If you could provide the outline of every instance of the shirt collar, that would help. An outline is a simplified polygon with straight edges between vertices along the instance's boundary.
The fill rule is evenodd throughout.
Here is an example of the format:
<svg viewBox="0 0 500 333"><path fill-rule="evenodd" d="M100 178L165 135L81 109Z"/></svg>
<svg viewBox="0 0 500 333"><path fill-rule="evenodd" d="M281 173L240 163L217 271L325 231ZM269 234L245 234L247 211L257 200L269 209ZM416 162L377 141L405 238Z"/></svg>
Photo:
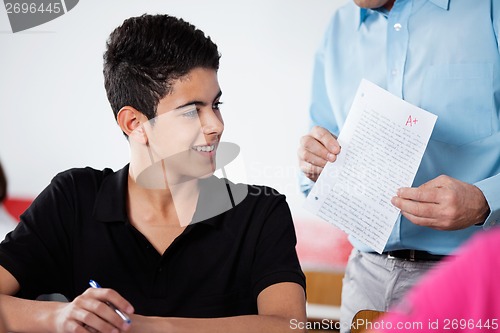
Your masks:
<svg viewBox="0 0 500 333"><path fill-rule="evenodd" d="M365 20L368 15L368 9L364 8L360 8L360 12L358 25L358 29Z"/></svg>
<svg viewBox="0 0 500 333"><path fill-rule="evenodd" d="M377 8L373 10L364 8L360 8L359 22L358 27L359 28L364 21L365 21L368 16L374 12L378 12ZM427 0L439 7L445 10L449 10L449 4L451 0Z"/></svg>
<svg viewBox="0 0 500 333"><path fill-rule="evenodd" d="M195 213L192 220L192 224L205 224L214 227L220 227L225 218L225 213L230 211L237 205L241 203L248 193L248 189L247 185L241 184L235 184L225 179L220 179L214 176L201 180L200 181L200 193Z"/></svg>
<svg viewBox="0 0 500 333"><path fill-rule="evenodd" d="M218 227L222 222L223 218L222 213L230 210L232 206L231 197L239 204L248 192L246 186L241 187L213 176L201 181L201 190L198 203L193 220L193 225L200 223L214 227ZM126 207L126 199L128 188L128 181L129 165L126 165L124 168L105 177L99 189L94 206L93 216L97 221L104 222L129 222ZM209 218L202 218L207 215Z"/></svg>
<svg viewBox="0 0 500 333"><path fill-rule="evenodd" d="M436 6L440 7L445 10L449 10L449 6L450 0L428 0L430 1L436 5Z"/></svg>
<svg viewBox="0 0 500 333"><path fill-rule="evenodd" d="M105 177L99 188L94 206L93 216L97 221L108 222L124 222L128 221L126 210L126 199L128 184L128 179L129 165L127 164L124 168Z"/></svg>

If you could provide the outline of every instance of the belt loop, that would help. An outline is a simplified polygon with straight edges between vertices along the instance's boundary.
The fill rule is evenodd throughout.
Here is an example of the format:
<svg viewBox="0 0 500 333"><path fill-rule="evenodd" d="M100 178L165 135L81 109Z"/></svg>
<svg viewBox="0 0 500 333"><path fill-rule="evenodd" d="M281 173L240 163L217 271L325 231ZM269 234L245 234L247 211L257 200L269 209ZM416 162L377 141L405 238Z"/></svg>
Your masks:
<svg viewBox="0 0 500 333"><path fill-rule="evenodd" d="M410 256L409 261L414 262L415 260L415 250L411 249L413 250L410 250Z"/></svg>

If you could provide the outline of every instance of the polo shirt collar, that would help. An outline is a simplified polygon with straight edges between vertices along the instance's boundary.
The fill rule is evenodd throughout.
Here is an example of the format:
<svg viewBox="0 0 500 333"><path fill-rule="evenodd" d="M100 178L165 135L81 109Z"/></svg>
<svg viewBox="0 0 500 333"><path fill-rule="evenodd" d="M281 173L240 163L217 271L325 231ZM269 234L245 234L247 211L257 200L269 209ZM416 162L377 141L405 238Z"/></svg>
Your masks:
<svg viewBox="0 0 500 333"><path fill-rule="evenodd" d="M126 198L128 187L128 181L129 165L127 164L124 168L105 177L99 188L94 206L93 216L97 221L106 222L127 222L128 220L126 209Z"/></svg>
<svg viewBox="0 0 500 333"><path fill-rule="evenodd" d="M379 12L384 13L379 10L375 9L371 10L373 9L360 8L360 13L359 18L358 29L364 22L368 16L374 12ZM445 10L449 10L449 4L451 0L427 0L439 7Z"/></svg>
<svg viewBox="0 0 500 333"><path fill-rule="evenodd" d="M231 183L213 176L209 177L209 178L200 180L200 191L198 203L192 220L194 224L204 224L216 228L220 226L224 219L224 213L234 208L230 197L233 197L233 203L236 199L236 205L242 200L237 197L241 197L241 191L238 191L238 187ZM247 190L245 185L244 197L246 197ZM207 215L210 217L206 218L203 215Z"/></svg>
<svg viewBox="0 0 500 333"><path fill-rule="evenodd" d="M126 204L126 200L128 189L128 183L129 165L127 164L124 168L105 177L98 191L94 207L93 215L96 220L102 222L128 222ZM224 180L212 176L205 180L202 180L202 189L196 211L193 220L199 219L201 207L200 202L215 207L224 207L230 205L229 197L225 195L214 195L214 192L218 192L225 191L226 187ZM195 223L196 224L200 223L214 227L218 227L223 221L223 212L228 211L223 209L220 213L214 216Z"/></svg>

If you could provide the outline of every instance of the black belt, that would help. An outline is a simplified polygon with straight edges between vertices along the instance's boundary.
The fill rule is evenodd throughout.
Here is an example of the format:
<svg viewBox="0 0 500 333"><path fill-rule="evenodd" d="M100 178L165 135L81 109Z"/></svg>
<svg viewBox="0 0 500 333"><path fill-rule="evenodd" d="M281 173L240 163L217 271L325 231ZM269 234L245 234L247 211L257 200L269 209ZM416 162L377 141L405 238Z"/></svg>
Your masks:
<svg viewBox="0 0 500 333"><path fill-rule="evenodd" d="M447 255L436 255L425 251L415 250L398 250L394 251L390 251L385 253L390 258L396 258L414 262L417 261L427 261L436 262L444 259Z"/></svg>

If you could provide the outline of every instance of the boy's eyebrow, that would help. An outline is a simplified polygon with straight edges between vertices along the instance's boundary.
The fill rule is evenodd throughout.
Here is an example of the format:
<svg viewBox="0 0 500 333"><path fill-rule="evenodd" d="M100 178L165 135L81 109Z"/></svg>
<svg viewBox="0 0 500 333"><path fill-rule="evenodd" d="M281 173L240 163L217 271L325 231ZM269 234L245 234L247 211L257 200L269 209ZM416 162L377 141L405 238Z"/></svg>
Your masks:
<svg viewBox="0 0 500 333"><path fill-rule="evenodd" d="M179 109L185 107L189 105L198 105L205 106L206 104L205 102L194 100L193 100L177 107L176 109ZM213 100L214 101L218 99L222 95L222 91L220 89L219 91Z"/></svg>

